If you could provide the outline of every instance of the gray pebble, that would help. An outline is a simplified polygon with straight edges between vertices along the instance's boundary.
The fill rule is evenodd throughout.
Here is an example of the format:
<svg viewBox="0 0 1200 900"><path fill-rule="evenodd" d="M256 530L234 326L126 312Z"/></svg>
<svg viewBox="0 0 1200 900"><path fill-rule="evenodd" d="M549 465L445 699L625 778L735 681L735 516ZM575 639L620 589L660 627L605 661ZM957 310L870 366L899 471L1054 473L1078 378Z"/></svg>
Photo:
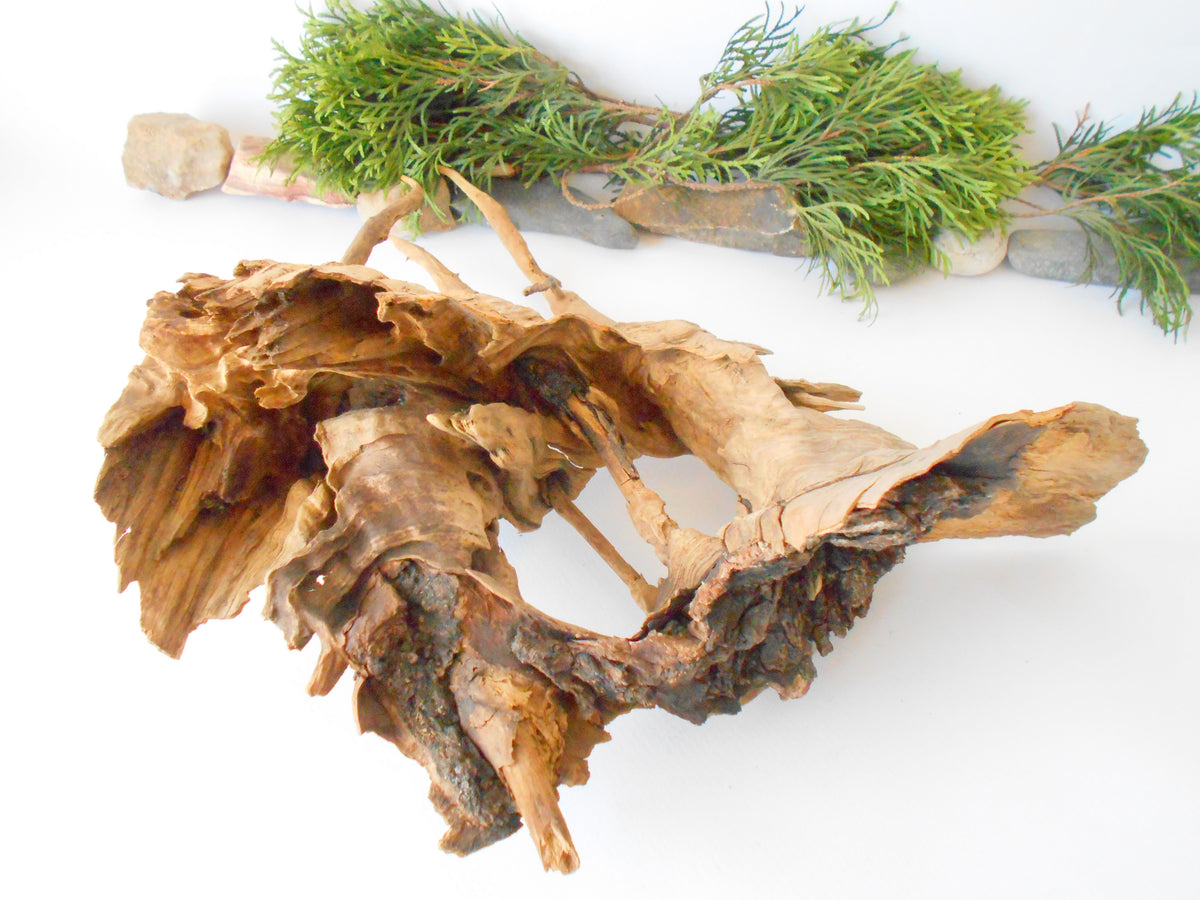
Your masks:
<svg viewBox="0 0 1200 900"><path fill-rule="evenodd" d="M812 251L805 232L798 226L794 201L788 192L779 186L765 185L726 185L721 187L682 184L651 187L627 186L616 202L615 210L623 218L646 231L724 247L766 252L786 256L809 256Z"/></svg>
<svg viewBox="0 0 1200 900"><path fill-rule="evenodd" d="M610 209L592 210L574 205L563 196L561 188L550 178L541 179L527 186L514 178L497 178L491 182L488 193L503 206L517 228L522 231L556 234L578 238L603 247L618 249L631 249L637 245L638 237L634 228ZM454 202L457 211L470 215L469 202L460 199ZM577 190L572 191L582 201L591 203L596 201Z"/></svg>
<svg viewBox="0 0 1200 900"><path fill-rule="evenodd" d="M1022 230L1013 233L1009 241L1007 261L1017 270L1029 276L1080 283L1083 279L1088 265L1087 238L1082 232L1059 230ZM1096 258L1086 283L1114 286L1120 281L1114 250L1106 240L1092 238ZM1176 260L1192 293L1200 291L1200 265L1190 260Z"/></svg>

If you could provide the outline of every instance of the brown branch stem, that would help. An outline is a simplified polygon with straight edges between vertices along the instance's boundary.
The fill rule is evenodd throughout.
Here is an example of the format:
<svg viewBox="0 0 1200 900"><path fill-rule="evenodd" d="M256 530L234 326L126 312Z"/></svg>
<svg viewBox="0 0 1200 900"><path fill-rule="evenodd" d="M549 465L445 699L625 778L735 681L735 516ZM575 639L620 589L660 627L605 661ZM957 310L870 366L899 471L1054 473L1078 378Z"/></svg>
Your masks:
<svg viewBox="0 0 1200 900"><path fill-rule="evenodd" d="M559 486L555 485L550 488L549 497L552 508L569 524L575 529L621 580L626 585L634 599L644 611L649 612L657 607L657 590L631 565L623 558L615 547L608 539L566 495Z"/></svg>
<svg viewBox="0 0 1200 900"><path fill-rule="evenodd" d="M447 167L439 167L439 172L459 187L477 207L491 226L509 254L532 284L537 285L550 284L543 292L552 311L557 315L576 315L598 324L612 324L612 320L605 316L573 292L564 290L553 277L542 269L530 251L526 242L501 204L485 192L479 189L459 173Z"/></svg>
<svg viewBox="0 0 1200 900"><path fill-rule="evenodd" d="M626 501L630 516L639 535L651 545L664 565L670 564L670 541L672 534L679 531L679 525L666 513L663 498L645 484L611 421L606 413L578 395L571 395L565 402L566 411L588 442L600 456Z"/></svg>
<svg viewBox="0 0 1200 900"><path fill-rule="evenodd" d="M391 204L365 222L342 257L341 263L351 265L362 265L366 263L374 247L388 238L390 231L397 221L419 209L425 197L423 190L417 182L408 176L402 176L402 180L410 186L410 191L399 200Z"/></svg>
<svg viewBox="0 0 1200 900"><path fill-rule="evenodd" d="M1042 211L1035 213L1027 214L1022 217L1034 217L1042 215L1053 215L1090 205L1101 203L1111 204L1116 201L1150 195L1171 189L1183 183L1184 178L1179 178L1160 186L1111 194L1102 194L1079 198L1054 209L1045 209L1027 201L1021 201ZM1049 188L1056 191L1060 190L1043 177L1032 186Z"/></svg>

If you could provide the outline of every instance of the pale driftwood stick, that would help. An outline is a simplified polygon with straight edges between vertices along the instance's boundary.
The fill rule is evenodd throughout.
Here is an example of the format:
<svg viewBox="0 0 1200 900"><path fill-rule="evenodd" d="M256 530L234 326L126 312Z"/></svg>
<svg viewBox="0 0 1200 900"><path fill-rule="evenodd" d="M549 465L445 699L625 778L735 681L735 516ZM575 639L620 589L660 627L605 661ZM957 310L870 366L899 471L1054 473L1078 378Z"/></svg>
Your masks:
<svg viewBox="0 0 1200 900"><path fill-rule="evenodd" d="M548 496L555 511L576 530L622 581L643 610L649 612L656 608L658 601L658 592L639 572L622 557L617 549L574 503L567 498L559 488L553 487Z"/></svg>
<svg viewBox="0 0 1200 900"><path fill-rule="evenodd" d="M283 159L270 167L258 161L270 142L270 137L246 136L239 141L224 183L221 188L222 192L233 195L258 195L289 201L301 201L316 205L334 208L354 207L354 199L333 191L320 189L315 179L303 173L298 173L291 162Z"/></svg>
<svg viewBox="0 0 1200 900"><path fill-rule="evenodd" d="M375 246L387 239L392 228L398 220L416 211L424 200L424 192L416 181L404 175L402 179L411 189L404 197L387 207L364 223L344 255L341 262L348 265L360 265L365 264Z"/></svg>

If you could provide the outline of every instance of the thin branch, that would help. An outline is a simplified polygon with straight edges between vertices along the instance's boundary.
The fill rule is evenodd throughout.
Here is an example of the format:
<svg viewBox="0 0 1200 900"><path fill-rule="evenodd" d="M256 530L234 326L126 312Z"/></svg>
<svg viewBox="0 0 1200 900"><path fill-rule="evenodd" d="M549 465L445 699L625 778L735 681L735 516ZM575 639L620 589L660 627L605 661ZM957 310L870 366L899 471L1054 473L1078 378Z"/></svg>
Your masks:
<svg viewBox="0 0 1200 900"><path fill-rule="evenodd" d="M405 175L401 180L410 187L410 191L401 198L388 206L364 223L343 256L341 262L350 265L362 265L366 263L374 247L386 240L396 222L419 209L425 198L424 192L419 184Z"/></svg>
<svg viewBox="0 0 1200 900"><path fill-rule="evenodd" d="M553 484L548 492L551 505L559 515L575 529L623 582L643 611L652 612L658 605L658 593L633 566L628 563L609 540L565 494L559 486Z"/></svg>

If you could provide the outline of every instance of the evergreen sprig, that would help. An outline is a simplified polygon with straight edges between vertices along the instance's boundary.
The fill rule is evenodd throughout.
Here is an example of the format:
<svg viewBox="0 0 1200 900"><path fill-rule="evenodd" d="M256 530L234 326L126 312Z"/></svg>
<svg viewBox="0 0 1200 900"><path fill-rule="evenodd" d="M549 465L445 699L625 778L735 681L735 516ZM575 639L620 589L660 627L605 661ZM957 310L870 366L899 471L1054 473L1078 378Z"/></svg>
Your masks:
<svg viewBox="0 0 1200 900"><path fill-rule="evenodd" d="M405 174L431 187L439 165L452 167L485 184L492 173L517 161L527 179L609 161L626 153L621 126L644 117L644 109L604 99L586 89L575 75L522 40L479 18L454 17L415 0L388 0L363 11L342 0L331 0L327 12L309 14L298 53L292 54L276 42L280 60L271 99L279 103L279 133L263 155L268 164L290 155L315 173L321 185L353 194L397 185Z"/></svg>
<svg viewBox="0 0 1200 900"><path fill-rule="evenodd" d="M795 199L796 214L832 287L873 304L873 283L886 283L891 271L940 261L932 237L943 227L973 239L1011 219L1003 204L1034 183L1050 187L1063 195L1062 213L1114 247L1121 275L1120 298L1135 289L1165 331L1179 330L1190 317L1186 285L1172 257L1200 258L1200 166L1200 106L1179 100L1160 113L1151 109L1134 128L1113 135L1106 126L1083 123L1063 139L1057 157L1034 167L1020 160L1016 140L1026 128L1023 102L964 85L959 74L917 62L914 50L876 44L870 34L878 25L857 20L822 28L803 40L794 29L798 13L759 16L736 30L713 69L701 78L697 102L686 112L631 104L596 94L568 69L505 28L477 16L460 18L416 0L381 0L366 11L332 0L327 12L309 15L297 54L282 48L272 97L279 105L279 133L263 157L268 164L290 156L324 185L351 194L390 187L406 175L432 187L439 166L449 166L485 188L495 173L515 173L525 182L579 172L601 172L624 185L766 183L784 186ZM1180 155L1179 167L1163 171L1153 159L1169 146Z"/></svg>
<svg viewBox="0 0 1200 900"><path fill-rule="evenodd" d="M1182 331L1190 320L1189 287L1179 267L1179 260L1200 261L1200 99L1195 96L1189 102L1179 95L1167 108L1146 110L1134 127L1114 133L1110 125L1083 117L1067 137L1057 130L1059 154L1034 168L1040 183L1060 193L1063 205L1047 211L1077 221L1089 239L1089 271L1097 260L1096 240L1107 242L1113 250L1120 275L1117 293L1119 305L1131 290L1140 292L1140 304L1167 333Z"/></svg>
<svg viewBox="0 0 1200 900"><path fill-rule="evenodd" d="M728 44L716 68L702 79L701 109L721 93L733 93L736 102L702 139L710 144L711 169L697 174L718 181L739 177L788 185L819 255L833 266L827 273L834 286L845 295L859 293L870 299L871 282L886 282L890 267L934 260L932 236L940 228L949 228L974 238L1005 221L1001 203L1024 187L1029 179L1015 153L1015 138L1025 129L1022 103L1002 97L998 89L977 90L964 86L958 73L915 62L913 49L898 52L870 41L873 24L858 21L822 28L802 42L793 29L795 16L773 21L768 16L744 25Z"/></svg>

